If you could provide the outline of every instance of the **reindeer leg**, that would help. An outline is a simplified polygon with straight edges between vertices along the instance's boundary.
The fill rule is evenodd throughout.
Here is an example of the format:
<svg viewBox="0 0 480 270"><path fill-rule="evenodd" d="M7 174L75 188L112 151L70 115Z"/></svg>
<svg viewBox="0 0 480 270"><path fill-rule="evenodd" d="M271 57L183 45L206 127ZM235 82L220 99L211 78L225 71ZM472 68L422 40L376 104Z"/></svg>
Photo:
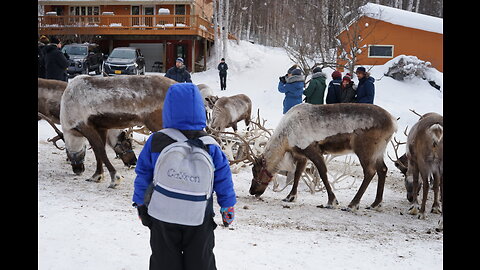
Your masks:
<svg viewBox="0 0 480 270"><path fill-rule="evenodd" d="M387 171L387 167L384 162L383 159L378 159L376 165L376 170L378 177L378 182L376 196L375 201L366 209L371 209L379 211L381 210L381 204L383 197L384 186L386 178Z"/></svg>
<svg viewBox="0 0 480 270"><path fill-rule="evenodd" d="M407 177L410 177L413 184L412 197L412 204L408 212L409 214L414 215L418 214L419 210L418 203L418 195L420 186L419 181L419 173L418 166L414 163L410 163L409 161L409 171L411 167L412 173L411 175L407 175Z"/></svg>
<svg viewBox="0 0 480 270"><path fill-rule="evenodd" d="M349 204L347 208L341 209L345 211L350 211L354 212L359 209L358 205L365 191L375 174L375 168L371 162L370 161L366 161L366 163L363 159L359 159L362 166L364 175L364 178L360 187L356 194L352 200ZM383 184L380 185L383 187Z"/></svg>
<svg viewBox="0 0 480 270"><path fill-rule="evenodd" d="M324 208L335 208L338 206L338 202L330 184L328 180L327 174L327 170L325 162L322 154L318 152L318 150L312 144L303 150L306 157L312 161L316 167L322 180L327 192L328 198L327 206Z"/></svg>
<svg viewBox="0 0 480 270"><path fill-rule="evenodd" d="M421 219L425 219L425 215L426 203L428 197L429 187L429 174L428 172L424 170L420 170L420 174L423 182L423 195L422 202L418 218Z"/></svg>
<svg viewBox="0 0 480 270"><path fill-rule="evenodd" d="M302 159L297 161L296 168L294 175L294 180L291 191L290 192L286 198L281 201L288 202L292 202L296 200L297 194L297 189L300 177L305 169L307 161L307 159Z"/></svg>
<svg viewBox="0 0 480 270"><path fill-rule="evenodd" d="M440 177L438 173L434 173L433 176L433 183L434 197L434 201L432 205L431 213L439 214L443 212L441 211L440 206L439 198L440 184Z"/></svg>
<svg viewBox="0 0 480 270"><path fill-rule="evenodd" d="M82 133L88 140L94 152L97 162L97 169L93 176L86 181L91 181L98 182L102 180L103 176L103 162L106 165L111 177L111 182L109 186L110 188L114 188L120 183L121 177L116 175L116 170L108 159L105 149L105 143L102 139L102 136L95 128L84 125L82 129Z"/></svg>

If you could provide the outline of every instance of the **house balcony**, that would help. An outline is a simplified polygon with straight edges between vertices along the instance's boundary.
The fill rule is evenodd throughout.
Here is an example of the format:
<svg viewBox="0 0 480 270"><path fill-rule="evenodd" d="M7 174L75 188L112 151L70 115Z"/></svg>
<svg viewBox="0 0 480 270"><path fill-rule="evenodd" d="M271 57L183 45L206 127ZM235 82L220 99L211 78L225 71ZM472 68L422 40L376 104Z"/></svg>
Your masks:
<svg viewBox="0 0 480 270"><path fill-rule="evenodd" d="M50 15L38 16L38 32L42 35L116 35L188 35L199 36L210 41L214 40L213 24L198 15L106 15L75 16L64 16Z"/></svg>

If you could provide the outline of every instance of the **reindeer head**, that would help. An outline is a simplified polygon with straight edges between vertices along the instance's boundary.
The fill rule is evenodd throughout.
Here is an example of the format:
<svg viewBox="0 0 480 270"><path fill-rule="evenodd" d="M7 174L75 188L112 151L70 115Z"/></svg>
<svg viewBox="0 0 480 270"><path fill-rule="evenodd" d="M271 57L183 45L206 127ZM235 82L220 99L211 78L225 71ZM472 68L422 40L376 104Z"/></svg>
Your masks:
<svg viewBox="0 0 480 270"><path fill-rule="evenodd" d="M118 157L123 161L124 165L129 167L132 166L136 165L137 159L135 154L133 150L132 149L132 134L131 132L127 133L127 132L122 130L117 137L117 141L113 148Z"/></svg>
<svg viewBox="0 0 480 270"><path fill-rule="evenodd" d="M266 161L262 154L259 158L254 158L252 170L253 177L249 191L250 194L259 197L265 192L266 188L272 179L273 177L271 173L267 171L266 166Z"/></svg>
<svg viewBox="0 0 480 270"><path fill-rule="evenodd" d="M84 162L86 151L86 145L84 145L82 149L83 150L81 150L77 152L72 152L67 149L69 148L66 149L67 157L71 164L73 172L77 175L81 175L84 171L85 169Z"/></svg>
<svg viewBox="0 0 480 270"><path fill-rule="evenodd" d="M219 98L218 96L211 96L213 95L205 97L205 99L207 102L209 108L212 109L213 109L214 106L216 102Z"/></svg>

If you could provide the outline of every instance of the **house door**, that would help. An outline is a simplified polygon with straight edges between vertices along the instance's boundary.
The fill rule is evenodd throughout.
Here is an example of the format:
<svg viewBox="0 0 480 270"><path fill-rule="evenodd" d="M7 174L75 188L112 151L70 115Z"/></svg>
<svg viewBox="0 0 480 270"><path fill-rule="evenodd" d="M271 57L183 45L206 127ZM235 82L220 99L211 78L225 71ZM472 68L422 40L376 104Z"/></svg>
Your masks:
<svg viewBox="0 0 480 270"><path fill-rule="evenodd" d="M176 44L175 47L175 59L177 59L179 57L183 58L185 67L188 67L187 50L187 45L183 44Z"/></svg>
<svg viewBox="0 0 480 270"><path fill-rule="evenodd" d="M152 27L154 24L154 7L150 6L144 6L144 11L145 19L144 24L147 26Z"/></svg>

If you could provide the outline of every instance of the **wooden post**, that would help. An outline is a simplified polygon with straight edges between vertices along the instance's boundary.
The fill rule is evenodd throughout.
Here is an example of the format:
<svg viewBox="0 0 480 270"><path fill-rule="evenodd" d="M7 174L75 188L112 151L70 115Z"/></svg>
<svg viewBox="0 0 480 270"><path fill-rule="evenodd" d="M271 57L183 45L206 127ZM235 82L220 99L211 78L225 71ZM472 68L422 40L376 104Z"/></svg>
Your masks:
<svg viewBox="0 0 480 270"><path fill-rule="evenodd" d="M204 61L203 65L204 63L203 67L203 71L206 71L207 55L207 38L204 38L203 54L203 63Z"/></svg>
<svg viewBox="0 0 480 270"><path fill-rule="evenodd" d="M162 68L162 72L164 73L166 72L166 68L167 62L166 63L167 57L166 59L167 49L167 42L165 39L163 42L163 60L162 58L163 63Z"/></svg>
<svg viewBox="0 0 480 270"><path fill-rule="evenodd" d="M192 44L192 66L191 70L193 74L195 71L195 51L196 41L196 37L194 37Z"/></svg>

